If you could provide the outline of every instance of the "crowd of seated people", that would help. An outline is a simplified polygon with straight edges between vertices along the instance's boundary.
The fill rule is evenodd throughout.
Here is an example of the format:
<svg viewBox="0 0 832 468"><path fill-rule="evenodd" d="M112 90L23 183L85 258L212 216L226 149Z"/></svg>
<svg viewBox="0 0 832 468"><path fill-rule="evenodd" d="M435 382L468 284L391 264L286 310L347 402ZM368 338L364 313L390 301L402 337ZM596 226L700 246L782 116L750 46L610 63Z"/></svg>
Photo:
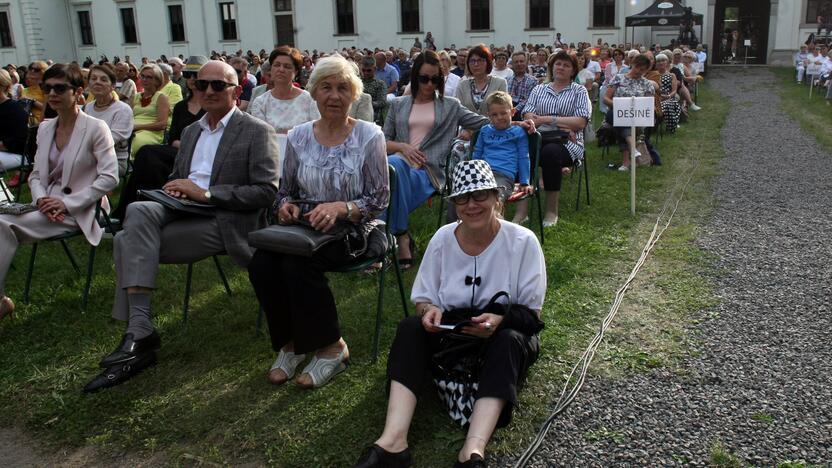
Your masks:
<svg viewBox="0 0 832 468"><path fill-rule="evenodd" d="M799 49L794 55L793 59L796 72L796 80L798 84L802 84L808 75L806 82L821 88L826 88L825 98L827 106L832 106L832 72L832 51L826 43L815 44L811 37L806 44L802 44ZM814 72L810 77L809 72Z"/></svg>
<svg viewBox="0 0 832 468"><path fill-rule="evenodd" d="M365 226L377 218L384 219L397 239L399 264L404 268L416 266L416 247L409 230L411 213L436 194L449 197L449 223L437 231L424 252L411 297L420 316L401 322L389 357L389 407L382 435L363 455L357 466L410 466L406 435L430 355L440 347L442 313L466 306L481 309L504 287L525 311L513 319L484 312L476 315L462 332L486 340L480 392L458 464L469 467L481 462L493 430L508 423L519 387L540 349L536 334L546 287L545 263L538 239L522 225L528 221L528 202L519 203L511 223L502 219L509 197L532 194L539 184L545 204L544 227L556 226L562 178L581 163L595 104L611 116L614 96L653 96L667 130L673 133L688 110L698 110L692 98L701 59L693 50L559 43L557 48L531 44L437 49L345 49L329 53L282 46L269 51L142 60L138 66L119 58L84 67L38 61L0 74L0 111L16 122L0 130L0 162L12 170L29 126L39 125L35 169L28 178L35 210L23 215L0 215L1 241L7 245L0 254L0 318L13 313L14 303L2 287L17 244L45 238L61 229L80 228L90 243L99 243L102 232L91 212L124 179L114 217L119 221L112 246L116 273L112 317L125 322L121 343L99 363L102 370L84 388L89 393L120 384L156 362L162 339L155 327L151 305L160 263L189 263L212 255L227 255L247 272L266 318L276 359L267 372L269 382L279 385L293 379L301 388L318 388L346 369L350 355L338 321L338 309L324 273L354 261L344 243L334 243L308 257L250 247L246 236L271 222L280 225L302 224L326 232L338 223ZM158 200L140 199L136 192L151 189L209 207L211 216L192 216ZM537 131L560 135L544 141L536 161L529 158L528 134ZM617 129L622 143L622 171L632 164L629 129ZM458 162L448 158L458 143L467 148ZM396 171L396 192L391 198L388 165ZM70 138L84 127L88 129L81 141ZM538 166L541 185L530 179ZM395 216L385 220L388 204Z"/></svg>

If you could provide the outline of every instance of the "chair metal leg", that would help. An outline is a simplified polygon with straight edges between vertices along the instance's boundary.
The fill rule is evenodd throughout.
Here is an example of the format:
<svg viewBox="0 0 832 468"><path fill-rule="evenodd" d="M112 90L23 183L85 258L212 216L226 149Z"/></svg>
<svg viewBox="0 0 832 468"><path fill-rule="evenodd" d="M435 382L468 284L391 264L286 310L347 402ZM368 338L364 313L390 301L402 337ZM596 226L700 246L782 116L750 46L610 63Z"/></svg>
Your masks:
<svg viewBox="0 0 832 468"><path fill-rule="evenodd" d="M379 353L379 346L381 326L384 292L384 285L385 271L383 267L379 272L378 291L377 306L375 327L373 343L373 362L377 361Z"/></svg>
<svg viewBox="0 0 832 468"><path fill-rule="evenodd" d="M542 203L542 195L539 190L535 192L535 197L537 201L538 213L538 219L540 234L541 245L545 245L545 238L543 222Z"/></svg>
<svg viewBox="0 0 832 468"><path fill-rule="evenodd" d="M590 197L589 175L588 174L588 163L585 156L584 161L584 170L585 184L586 198L586 202L587 206L591 206Z"/></svg>
<svg viewBox="0 0 832 468"><path fill-rule="evenodd" d="M396 253L397 249L393 248L391 252L393 266L395 273L403 310L404 316L405 318L409 316L408 303L405 294L405 289L403 285L403 281L402 274ZM395 243L391 244L395 246Z"/></svg>
<svg viewBox="0 0 832 468"><path fill-rule="evenodd" d="M189 301L191 289L193 268L193 263L189 263L187 267L186 279L184 299L183 310L183 322L187 322L188 318L189 305Z"/></svg>
<svg viewBox="0 0 832 468"><path fill-rule="evenodd" d="M29 296L30 288L33 272L38 243L33 243L29 261L29 265L27 273L25 286L24 290L23 301L25 304L29 304Z"/></svg>
<svg viewBox="0 0 832 468"><path fill-rule="evenodd" d="M61 240L60 242L75 271L77 275L80 275L81 273L78 263L68 246L65 240Z"/></svg>
<svg viewBox="0 0 832 468"><path fill-rule="evenodd" d="M580 201L582 186L582 180L583 180L580 173L578 175L578 184L576 192L577 193L576 200L576 209L575 207L576 212L579 211L580 207Z"/></svg>
<svg viewBox="0 0 832 468"><path fill-rule="evenodd" d="M86 282L83 296L82 305L82 312L85 311L88 303L89 295L91 287L92 276L95 258L96 250L96 246L92 246L89 254L88 263Z"/></svg>
<svg viewBox="0 0 832 468"><path fill-rule="evenodd" d="M215 254L213 257L213 259L219 275L221 279L228 296L231 296L232 294L226 275L225 275L218 258Z"/></svg>

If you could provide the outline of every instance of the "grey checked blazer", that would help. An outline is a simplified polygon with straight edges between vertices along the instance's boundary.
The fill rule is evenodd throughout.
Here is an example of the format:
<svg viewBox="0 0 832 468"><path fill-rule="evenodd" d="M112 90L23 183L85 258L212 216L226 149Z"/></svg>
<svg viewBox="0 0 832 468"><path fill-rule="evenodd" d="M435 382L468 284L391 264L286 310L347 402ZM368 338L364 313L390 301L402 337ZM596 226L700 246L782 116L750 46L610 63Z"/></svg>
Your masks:
<svg viewBox="0 0 832 468"><path fill-rule="evenodd" d="M226 252L238 264L245 267L254 253L247 241L248 233L266 226L266 210L272 206L278 187L278 175L279 153L275 131L271 126L235 108L221 137L212 168L209 188L212 203L217 206L216 216ZM195 147L202 131L199 123L195 122L184 129L181 138L179 152L175 160L171 179L188 178Z"/></svg>
<svg viewBox="0 0 832 468"><path fill-rule="evenodd" d="M434 101L435 118L433 127L424 138L419 149L426 154L428 168L442 186L445 182L445 170L446 160L459 127L475 131L490 121L486 118L469 110L456 99L451 97L437 98ZM412 96L402 96L393 101L387 115L384 127L385 140L405 143L409 143L409 119L412 107Z"/></svg>

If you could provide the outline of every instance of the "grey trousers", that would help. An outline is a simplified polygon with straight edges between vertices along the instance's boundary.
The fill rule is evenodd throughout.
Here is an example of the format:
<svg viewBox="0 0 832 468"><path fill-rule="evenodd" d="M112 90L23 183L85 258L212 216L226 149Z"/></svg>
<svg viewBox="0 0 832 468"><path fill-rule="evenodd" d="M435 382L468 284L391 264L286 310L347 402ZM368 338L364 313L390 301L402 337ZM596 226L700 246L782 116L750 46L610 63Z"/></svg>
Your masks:
<svg viewBox="0 0 832 468"><path fill-rule="evenodd" d="M223 253L225 249L216 219L212 217L187 214L168 209L159 203L147 201L139 201L130 204L127 209L124 224L124 229L115 236L113 250L117 278L112 317L118 320L127 321L129 310L127 299L127 288L136 287L155 289L156 277L161 263L170 264L182 264L194 262L210 256Z"/></svg>

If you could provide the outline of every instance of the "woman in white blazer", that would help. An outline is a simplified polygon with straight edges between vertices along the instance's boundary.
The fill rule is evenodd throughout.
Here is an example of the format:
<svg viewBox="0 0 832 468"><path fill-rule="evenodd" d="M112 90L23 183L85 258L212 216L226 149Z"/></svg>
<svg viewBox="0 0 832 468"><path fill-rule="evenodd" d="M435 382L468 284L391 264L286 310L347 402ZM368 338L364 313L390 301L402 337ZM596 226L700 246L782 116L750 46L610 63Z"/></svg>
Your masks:
<svg viewBox="0 0 832 468"><path fill-rule="evenodd" d="M34 242L79 229L91 244L98 245L104 233L95 218L96 203L118 185L118 166L112 136L105 122L82 113L76 103L83 91L83 80L80 68L76 65L55 64L45 72L42 86L48 103L58 114L57 118L45 121L39 127L37 137L38 147L29 181L33 203L37 209L20 215L0 215L0 320L14 311L14 303L4 292L5 278L19 243Z"/></svg>

